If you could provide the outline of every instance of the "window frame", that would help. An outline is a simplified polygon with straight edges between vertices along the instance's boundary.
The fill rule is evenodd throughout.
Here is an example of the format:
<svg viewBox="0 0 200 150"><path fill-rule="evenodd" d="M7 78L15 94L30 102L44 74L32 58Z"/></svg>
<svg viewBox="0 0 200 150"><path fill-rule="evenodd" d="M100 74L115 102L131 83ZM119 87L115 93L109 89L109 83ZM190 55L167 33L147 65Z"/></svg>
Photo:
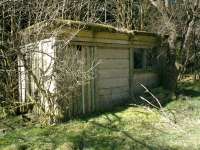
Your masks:
<svg viewBox="0 0 200 150"><path fill-rule="evenodd" d="M148 51L150 50L152 53L154 49L152 48L134 48L132 49L133 51L132 55L133 61L132 60L133 66L133 71L139 72L150 71L154 71L155 69L153 64L153 62L151 66L148 66L147 62L148 63L147 57L148 59L147 52ZM136 56L134 55L138 52L136 51L142 51L142 57L141 59L142 63L142 67L140 68L136 68L135 65L135 58Z"/></svg>

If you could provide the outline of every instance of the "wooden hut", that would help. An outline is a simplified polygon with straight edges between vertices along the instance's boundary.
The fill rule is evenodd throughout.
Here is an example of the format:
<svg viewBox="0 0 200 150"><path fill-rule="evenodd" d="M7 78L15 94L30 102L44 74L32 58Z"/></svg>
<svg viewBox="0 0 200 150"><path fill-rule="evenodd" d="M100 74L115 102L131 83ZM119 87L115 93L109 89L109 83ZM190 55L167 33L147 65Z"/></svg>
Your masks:
<svg viewBox="0 0 200 150"><path fill-rule="evenodd" d="M66 20L56 20L50 25L43 22L35 25L25 30L21 35L26 37L29 33L29 43L22 47L22 52L29 52L29 63L32 67L32 71L37 76L41 72L45 72L47 76L51 74L55 63L51 57L57 57L58 53L62 55L66 51L60 51L59 47L63 41L68 42L73 49L73 51L79 51L81 57L79 58L85 60L84 64L86 69L93 66L95 61L99 63L91 70L93 77L86 84L82 84L80 91L80 98L71 105L69 109L73 110L73 114L75 115L83 113L89 113L95 111L99 111L112 108L114 106L124 103L133 99L135 94L137 95L144 91L140 84L142 84L150 88L158 87L160 83L159 78L159 62L156 57L160 44L160 38L157 34L140 31L133 31L119 30L111 26L95 24L83 24L85 23ZM19 93L21 102L25 102L28 96L34 96L38 85L32 83L32 78L26 72L26 67L23 67L24 64L22 58L19 58ZM44 82L43 88L48 88L50 92L58 92L56 81L53 79L50 84L49 80ZM33 47L32 39L33 40L38 29L38 28L43 25L43 31L39 35ZM37 52L41 52L40 54L32 53L34 49ZM56 35L51 33L56 29ZM49 54L45 56L43 53Z"/></svg>

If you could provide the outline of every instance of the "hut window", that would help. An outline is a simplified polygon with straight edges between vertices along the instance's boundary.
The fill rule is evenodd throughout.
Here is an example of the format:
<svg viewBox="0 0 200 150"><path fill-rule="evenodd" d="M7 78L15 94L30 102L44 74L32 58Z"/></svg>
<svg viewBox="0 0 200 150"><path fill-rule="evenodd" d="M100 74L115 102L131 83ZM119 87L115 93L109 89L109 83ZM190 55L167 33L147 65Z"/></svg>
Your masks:
<svg viewBox="0 0 200 150"><path fill-rule="evenodd" d="M144 50L142 49L135 49L134 52L134 68L137 69L142 69L144 66Z"/></svg>
<svg viewBox="0 0 200 150"><path fill-rule="evenodd" d="M147 60L146 64L146 68L152 68L154 63L155 63L154 58L155 60L155 56L153 54L152 50L148 50L146 53L146 60Z"/></svg>
<svg viewBox="0 0 200 150"><path fill-rule="evenodd" d="M151 69L156 62L155 58L156 58L155 54L152 49L138 48L140 49L134 49L134 68L137 69Z"/></svg>

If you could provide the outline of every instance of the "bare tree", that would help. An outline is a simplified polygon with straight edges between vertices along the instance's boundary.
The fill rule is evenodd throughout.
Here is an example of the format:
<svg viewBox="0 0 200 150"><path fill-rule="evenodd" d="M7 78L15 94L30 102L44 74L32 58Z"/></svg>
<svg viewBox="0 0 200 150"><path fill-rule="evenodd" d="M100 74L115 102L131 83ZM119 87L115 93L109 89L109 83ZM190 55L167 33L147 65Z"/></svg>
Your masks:
<svg viewBox="0 0 200 150"><path fill-rule="evenodd" d="M160 32L162 35L167 34L169 35L168 40L169 49L167 52L168 60L167 65L169 69L167 72L166 79L167 87L173 90L176 88L177 75L177 70L175 66L175 64L177 57L177 46L178 38L181 39L180 51L184 54L186 54L184 62L184 69L186 65L187 65L190 51L191 41L192 31L194 30L194 26L199 16L198 13L200 9L200 1L198 0L192 1L188 0L178 1L175 3L171 3L171 1L167 0L164 1L160 0L149 0L151 3L157 10L161 15L162 23L162 29Z"/></svg>
<svg viewBox="0 0 200 150"><path fill-rule="evenodd" d="M87 22L94 22L98 20L96 17L96 10L99 6L98 3L94 3L90 0L86 1L62 0L50 0L52 1L40 0L18 1L12 0L14 1L4 1L0 6L2 9L1 15L3 18L2 28L10 35L4 39L5 33L2 33L3 41L9 41L8 46L5 50L1 50L2 57L6 60L12 61L12 65L7 62L13 68L8 68L8 66L4 66L4 71L8 74L4 76L6 80L2 88L9 87L4 91L8 96L4 95L1 97L7 97L2 101L6 102L10 99L9 95L14 95L10 101L9 108L14 109L19 106L25 106L18 101L17 88L18 86L17 81L18 67L24 67L23 71L28 81L34 82L34 87L36 87L33 95L29 95L28 99L25 104L29 107L30 106L35 105L43 115L43 121L51 123L62 117L63 112L69 111L68 113L71 115L69 107L74 102L70 101L73 97L75 101L76 94L75 92L79 89L81 84L87 84L91 74L88 70L83 70L84 59L80 59L80 53L72 51L69 45L71 39L68 39L61 41L62 45L57 51L66 50L66 56L58 57L51 56L48 52L42 52L37 50L37 42L46 34L45 30L47 23L50 28L55 25L57 18L79 20ZM62 64L52 68L47 66L46 70L41 69L37 71L33 69L33 64L31 65L30 61L35 61L29 58L36 58L37 55L41 55L44 57L49 57L53 63ZM53 93L50 87L52 81L56 79L60 93ZM59 31L62 30L63 25L57 24L56 28L47 35L55 37ZM58 103L63 103L63 102L67 103L65 110L59 107ZM32 48L26 47L21 50L21 45L28 45L30 42L34 44L31 45ZM77 26L77 31L71 38L80 31L83 26ZM20 58L22 66L17 66L17 58ZM4 61L1 61L1 68L3 65ZM64 82L67 86L61 86ZM12 57L8 56L9 51ZM55 77L55 73L60 76ZM28 30L24 30L24 28L28 28ZM28 32L30 28L32 32ZM46 73L51 71L51 74ZM67 60L69 61L63 61L63 59ZM45 107L47 103L48 108Z"/></svg>

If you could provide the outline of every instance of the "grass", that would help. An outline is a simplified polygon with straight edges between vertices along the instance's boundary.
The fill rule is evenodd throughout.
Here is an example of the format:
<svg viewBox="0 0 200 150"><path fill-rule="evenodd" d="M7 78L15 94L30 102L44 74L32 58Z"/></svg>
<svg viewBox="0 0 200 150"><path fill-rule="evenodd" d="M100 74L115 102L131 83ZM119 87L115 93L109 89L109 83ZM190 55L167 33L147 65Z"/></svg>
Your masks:
<svg viewBox="0 0 200 150"><path fill-rule="evenodd" d="M87 150L135 150L152 150L175 150L200 149L200 83L193 83L188 81L179 83L177 99L173 100L160 110L143 106L130 105L116 108L113 112L105 113L101 115L80 119L73 120L59 125L51 126L44 126L37 124L23 121L23 120L20 116L16 117L11 116L0 120L0 149L11 150L37 149L40 150L46 149L51 150L55 149L66 150L82 149ZM158 98L164 98L163 94L159 94L163 89L156 89L152 91L158 93Z"/></svg>

